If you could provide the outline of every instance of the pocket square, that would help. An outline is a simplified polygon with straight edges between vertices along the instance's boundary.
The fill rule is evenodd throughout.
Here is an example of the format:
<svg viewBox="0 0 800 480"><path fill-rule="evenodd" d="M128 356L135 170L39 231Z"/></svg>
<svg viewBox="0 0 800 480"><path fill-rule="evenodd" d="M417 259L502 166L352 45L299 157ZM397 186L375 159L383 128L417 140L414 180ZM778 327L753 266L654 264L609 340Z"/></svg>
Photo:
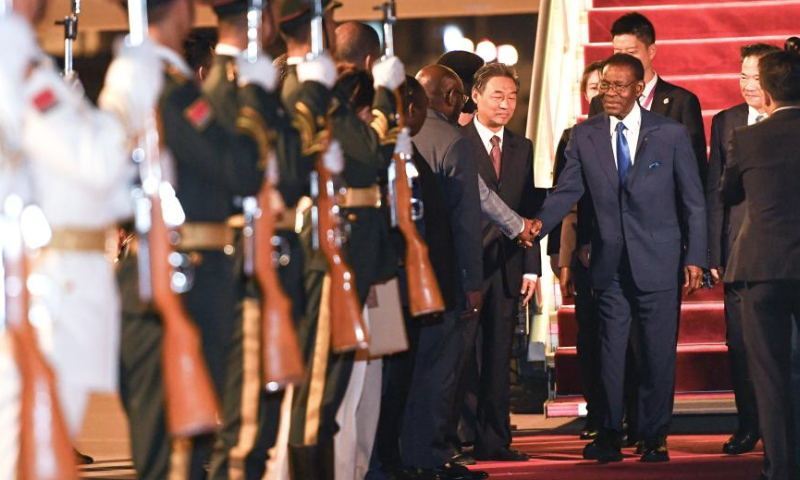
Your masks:
<svg viewBox="0 0 800 480"><path fill-rule="evenodd" d="M658 167L662 165L663 164L659 161L654 161L656 162L652 162L648 167L648 169L653 169Z"/></svg>

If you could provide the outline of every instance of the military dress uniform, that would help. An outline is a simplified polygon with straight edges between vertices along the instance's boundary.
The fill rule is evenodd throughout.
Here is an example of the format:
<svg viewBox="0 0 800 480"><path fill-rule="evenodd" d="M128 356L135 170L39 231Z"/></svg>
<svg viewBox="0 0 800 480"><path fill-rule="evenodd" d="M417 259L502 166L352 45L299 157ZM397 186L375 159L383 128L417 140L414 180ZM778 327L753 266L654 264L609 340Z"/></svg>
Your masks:
<svg viewBox="0 0 800 480"><path fill-rule="evenodd" d="M194 74L178 53L164 47L157 47L164 64L165 86L158 109L162 126L163 152L173 162L163 162L162 169L174 172L176 194L185 212L186 220L180 231L180 241L176 249L188 255L194 267L194 286L182 296L189 313L200 331L202 347L215 389L220 395L225 390L226 356L234 333L236 303L240 296L234 273L234 232L226 223L234 212L234 198L255 195L260 188L264 174L261 161L266 132L257 126L266 124L258 97L264 93L257 85L242 88L239 96L242 109L237 116L236 131L228 128L193 79ZM210 456L213 436L196 438L190 452L175 448L171 459L165 421L160 357L162 330L160 318L151 306L139 301L135 249L130 247L120 262L118 276L123 296L123 316L121 397L130 421L134 464L140 479L164 479L170 473L178 477L205 478L204 465Z"/></svg>
<svg viewBox="0 0 800 480"><path fill-rule="evenodd" d="M339 199L340 217L348 223L349 232L343 251L353 271L359 300L363 306L371 286L394 276L396 272L398 258L391 241L388 214L381 207L379 179L391 161L396 133L395 107L392 92L380 87L376 93L374 106L377 119L371 126L364 123L349 106L347 99L335 91L329 114L332 135L342 146L345 161L342 176L348 192ZM338 428L334 419L347 388L355 353L334 354L330 352L330 338L317 338L318 329L329 333L328 323L327 304L321 301L329 295L324 290L327 263L322 253L311 250L311 226L306 222L301 237L306 250L305 285L307 304L304 320L298 331L309 374L308 381L296 390L293 404L289 439L291 464L296 479L329 474L333 459L333 437ZM282 96L287 107L293 114L295 123L301 133L314 131L315 126L324 124L324 118L315 118L296 103L296 72L291 64L299 59L291 58ZM319 146L312 141L305 143L313 149ZM312 139L307 133L305 139Z"/></svg>
<svg viewBox="0 0 800 480"><path fill-rule="evenodd" d="M227 355L225 390L222 394L223 426L212 458L210 479L238 478L261 479L265 471L268 452L275 444L278 431L283 394L266 392L261 377L261 324L258 287L253 279L246 278L243 273L242 215L238 214L228 222L236 227L237 240L233 275L239 288L234 329ZM281 255L278 273L284 288L292 301L295 324L301 320L305 304L303 285L303 252L295 231L296 205L302 195L307 194L309 174L315 157L303 156L300 135L294 128L281 103L279 93L254 90L268 130L268 148L275 152L277 180L275 189L280 195L284 208L276 222L275 233L279 239ZM219 121L233 130L242 119L239 114L243 107L241 98L246 88L239 87L238 63L242 58L242 52L235 46L218 44L214 61L202 89L216 112L220 112ZM329 101L329 90L318 82L305 82L302 86L302 102L309 110L324 113ZM248 1L237 1L213 7L219 16L241 14L247 10ZM262 158L268 158L268 152L262 151Z"/></svg>

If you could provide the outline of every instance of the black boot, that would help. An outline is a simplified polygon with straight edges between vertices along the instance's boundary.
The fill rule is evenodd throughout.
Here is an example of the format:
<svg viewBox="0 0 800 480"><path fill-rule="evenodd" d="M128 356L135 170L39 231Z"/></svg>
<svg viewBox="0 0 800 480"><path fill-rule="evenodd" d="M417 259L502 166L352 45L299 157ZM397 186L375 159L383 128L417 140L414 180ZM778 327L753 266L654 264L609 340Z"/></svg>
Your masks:
<svg viewBox="0 0 800 480"><path fill-rule="evenodd" d="M299 446L289 446L290 478L293 480L334 480L334 451L332 442L328 442L323 444Z"/></svg>

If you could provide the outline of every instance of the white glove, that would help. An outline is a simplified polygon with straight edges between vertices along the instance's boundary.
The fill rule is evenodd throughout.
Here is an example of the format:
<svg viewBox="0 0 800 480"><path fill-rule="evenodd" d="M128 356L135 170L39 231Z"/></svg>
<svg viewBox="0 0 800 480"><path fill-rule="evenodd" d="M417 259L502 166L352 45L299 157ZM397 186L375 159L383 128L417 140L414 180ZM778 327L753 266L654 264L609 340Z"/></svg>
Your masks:
<svg viewBox="0 0 800 480"><path fill-rule="evenodd" d="M276 67L273 65L271 56L264 54L260 54L255 63L251 63L241 56L237 59L238 73L238 83L240 87L250 84L259 86L268 92L272 92L276 89L278 82L278 73Z"/></svg>
<svg viewBox="0 0 800 480"><path fill-rule="evenodd" d="M329 88L333 86L337 79L337 74L335 64L329 56L326 54L318 57L312 60L304 61L296 66L297 75L298 79L301 83L307 81L315 81Z"/></svg>
<svg viewBox="0 0 800 480"><path fill-rule="evenodd" d="M115 58L111 63L107 72L103 90L100 95L98 102L101 108L113 111L120 117L131 135L139 135L148 117L156 107L163 85L163 75L164 67L156 52L154 44L147 40L141 45L134 47L129 45L127 41L119 43Z"/></svg>
<svg viewBox="0 0 800 480"><path fill-rule="evenodd" d="M405 82L405 73L404 66L398 57L390 57L381 60L374 65L372 69L372 73L374 81L375 88L383 87L389 90L393 91Z"/></svg>
<svg viewBox="0 0 800 480"><path fill-rule="evenodd" d="M334 175L336 175L342 172L344 168L344 161L343 152L339 143L337 140L332 140L329 145L328 149L323 156L323 166Z"/></svg>
<svg viewBox="0 0 800 480"><path fill-rule="evenodd" d="M394 153L411 157L413 154L413 150L410 132L408 127L404 127L398 134L395 146Z"/></svg>

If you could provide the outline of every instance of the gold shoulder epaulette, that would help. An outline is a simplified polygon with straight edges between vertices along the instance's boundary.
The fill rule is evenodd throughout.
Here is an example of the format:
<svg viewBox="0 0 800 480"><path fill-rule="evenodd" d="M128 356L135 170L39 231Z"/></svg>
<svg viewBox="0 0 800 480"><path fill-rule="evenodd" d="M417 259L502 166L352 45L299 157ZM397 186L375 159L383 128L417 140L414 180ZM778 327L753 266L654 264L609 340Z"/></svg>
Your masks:
<svg viewBox="0 0 800 480"><path fill-rule="evenodd" d="M374 109L372 112L374 118L370 125L372 129L376 132L380 140L380 145L396 144L396 139L399 132L399 127L390 128L390 125L395 122L395 115L391 113L389 117L387 117L382 110Z"/></svg>
<svg viewBox="0 0 800 480"><path fill-rule="evenodd" d="M269 152L275 140L275 132L269 128L261 115L253 108L246 106L240 110L239 115L236 121L236 126L238 130L252 137L256 142L258 146L260 155L259 168L266 169L266 164Z"/></svg>
<svg viewBox="0 0 800 480"><path fill-rule="evenodd" d="M301 102L297 102L295 106L296 111L291 124L296 128L300 135L302 144L302 154L307 156L312 154L321 152L324 148L328 135L328 131L325 127L325 120L322 116L315 118L313 114L307 106Z"/></svg>

